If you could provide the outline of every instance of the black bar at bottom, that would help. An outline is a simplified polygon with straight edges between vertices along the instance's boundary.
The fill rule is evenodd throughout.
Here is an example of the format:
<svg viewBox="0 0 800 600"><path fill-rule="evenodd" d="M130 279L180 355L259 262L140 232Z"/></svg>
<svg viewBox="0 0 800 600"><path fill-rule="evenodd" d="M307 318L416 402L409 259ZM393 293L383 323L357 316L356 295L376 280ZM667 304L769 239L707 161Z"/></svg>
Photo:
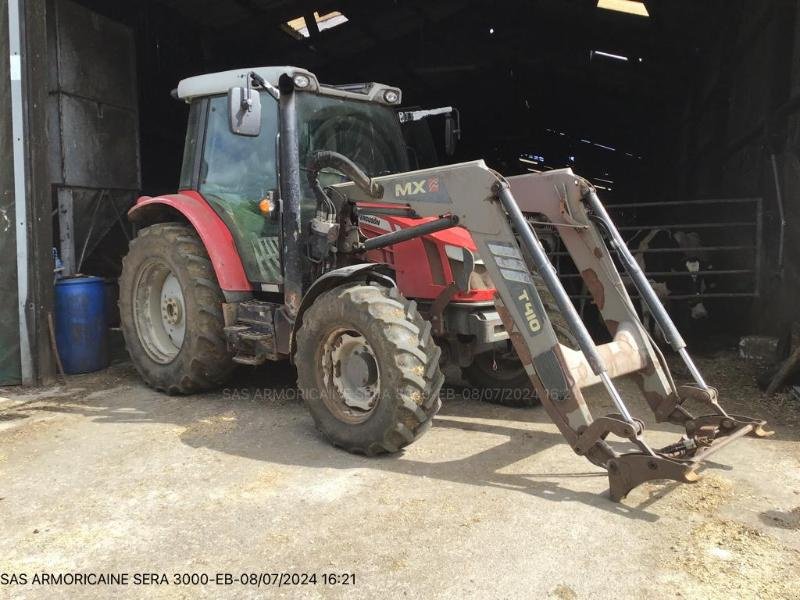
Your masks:
<svg viewBox="0 0 800 600"><path fill-rule="evenodd" d="M460 219L455 215L448 215L432 221L413 227L392 232L369 239L358 245L355 249L357 251L367 251L376 249L406 241L425 235L453 227L458 225Z"/></svg>

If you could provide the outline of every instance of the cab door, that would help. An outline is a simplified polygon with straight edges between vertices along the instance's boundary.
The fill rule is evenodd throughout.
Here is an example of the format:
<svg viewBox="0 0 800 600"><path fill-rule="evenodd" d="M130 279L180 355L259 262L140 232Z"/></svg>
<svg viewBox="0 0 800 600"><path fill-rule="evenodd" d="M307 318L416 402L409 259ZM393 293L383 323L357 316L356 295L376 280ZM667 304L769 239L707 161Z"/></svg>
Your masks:
<svg viewBox="0 0 800 600"><path fill-rule="evenodd" d="M181 185L181 189L196 189L227 225L232 235L249 280L261 284L263 290L279 292L282 281L280 230L280 219L264 216L259 209L259 204L263 198L278 196L277 146L278 134L278 103L270 94L261 91L262 125L260 134L255 137L236 135L230 129L227 95L214 96L193 102L187 136Z"/></svg>

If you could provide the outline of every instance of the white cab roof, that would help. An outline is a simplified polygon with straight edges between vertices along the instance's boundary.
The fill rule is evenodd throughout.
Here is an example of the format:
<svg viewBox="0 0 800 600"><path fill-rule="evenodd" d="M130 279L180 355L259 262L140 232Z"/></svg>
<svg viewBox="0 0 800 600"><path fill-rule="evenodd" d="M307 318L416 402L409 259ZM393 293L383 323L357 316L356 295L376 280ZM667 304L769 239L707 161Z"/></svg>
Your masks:
<svg viewBox="0 0 800 600"><path fill-rule="evenodd" d="M393 104L399 104L401 92L398 88L376 83L364 84L363 91L351 91L328 85L320 84L314 74L305 69L291 66L273 66L271 67L259 67L243 68L191 77L181 80L178 85L177 94L180 99L189 102L195 98L221 94L225 94L233 87L242 87L246 85L249 73L255 72L272 85L278 88L278 82L281 76L286 74L292 77L298 74L305 74L312 83L308 91L318 90L325 94L365 101L373 101L386 104L383 97L384 92L391 89L397 92L399 100Z"/></svg>
<svg viewBox="0 0 800 600"><path fill-rule="evenodd" d="M317 79L312 74L304 69L288 66L277 66L275 67L263 67L243 68L191 77L180 81L177 90L178 98L189 101L196 97L206 96L227 93L230 88L245 86L249 73L255 72L272 85L277 87L280 76L284 74L293 75L297 73L308 74L313 80Z"/></svg>

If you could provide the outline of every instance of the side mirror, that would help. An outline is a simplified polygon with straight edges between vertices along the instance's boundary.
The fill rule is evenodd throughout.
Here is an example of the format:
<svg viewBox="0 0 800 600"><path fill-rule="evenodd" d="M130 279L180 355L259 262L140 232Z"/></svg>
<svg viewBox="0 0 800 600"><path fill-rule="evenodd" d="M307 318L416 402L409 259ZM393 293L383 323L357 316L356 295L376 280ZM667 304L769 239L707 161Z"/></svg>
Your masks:
<svg viewBox="0 0 800 600"><path fill-rule="evenodd" d="M445 152L447 156L453 156L455 152L457 143L461 138L460 113L454 108L451 113L447 114L445 118Z"/></svg>
<svg viewBox="0 0 800 600"><path fill-rule="evenodd" d="M230 124L231 131L235 134L245 136L256 137L260 134L261 128L261 108L260 95L258 91L254 90L248 86L231 88L228 94L228 101Z"/></svg>

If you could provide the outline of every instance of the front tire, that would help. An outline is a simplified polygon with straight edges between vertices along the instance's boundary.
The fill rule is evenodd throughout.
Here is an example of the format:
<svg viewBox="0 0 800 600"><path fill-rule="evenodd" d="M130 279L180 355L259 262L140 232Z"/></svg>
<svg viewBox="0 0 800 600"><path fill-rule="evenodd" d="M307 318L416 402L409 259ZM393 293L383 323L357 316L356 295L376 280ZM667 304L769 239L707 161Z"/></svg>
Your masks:
<svg viewBox="0 0 800 600"><path fill-rule="evenodd" d="M225 340L222 307L224 298L203 243L191 227L177 223L160 223L140 230L123 261L119 302L121 325L127 349L134 365L144 381L153 388L171 394L189 394L213 389L224 382L235 366Z"/></svg>
<svg viewBox="0 0 800 600"><path fill-rule="evenodd" d="M334 445L354 453L372 455L397 452L425 433L441 405L439 392L444 380L438 364L441 351L431 337L431 325L418 314L415 302L405 299L396 289L358 283L351 283L333 289L319 296L305 313L297 335L296 363L300 390L317 427Z"/></svg>

